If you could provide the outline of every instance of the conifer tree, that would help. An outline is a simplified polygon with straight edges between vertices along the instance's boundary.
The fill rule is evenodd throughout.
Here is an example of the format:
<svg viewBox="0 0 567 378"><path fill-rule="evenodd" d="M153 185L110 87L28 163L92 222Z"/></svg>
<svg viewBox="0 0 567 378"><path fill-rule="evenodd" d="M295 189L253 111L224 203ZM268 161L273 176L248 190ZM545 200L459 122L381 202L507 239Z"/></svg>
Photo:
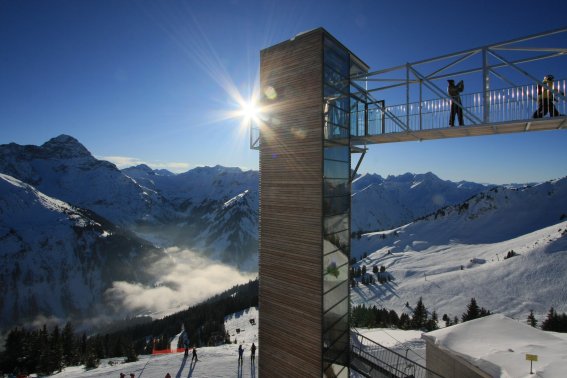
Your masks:
<svg viewBox="0 0 567 378"><path fill-rule="evenodd" d="M427 321L426 327L427 331L431 331L435 330L439 328L438 323L438 317L436 311L433 311L430 318Z"/></svg>
<svg viewBox="0 0 567 378"><path fill-rule="evenodd" d="M126 357L125 361L126 363L130 362L134 362L138 361L138 357L136 353L132 344L130 342L126 348Z"/></svg>
<svg viewBox="0 0 567 378"><path fill-rule="evenodd" d="M87 370L97 368L99 365L99 359L95 350L95 349L94 345L90 344L88 344L85 359L85 367Z"/></svg>
<svg viewBox="0 0 567 378"><path fill-rule="evenodd" d="M76 335L75 337L74 329L71 323L67 322L63 329L61 337L62 337L63 359L63 364L66 366L73 366L79 364L79 354L77 348Z"/></svg>
<svg viewBox="0 0 567 378"><path fill-rule="evenodd" d="M400 329L404 329L406 330L411 328L411 319L408 314L404 313L403 313L400 315L399 326Z"/></svg>
<svg viewBox="0 0 567 378"><path fill-rule="evenodd" d="M36 368L38 373L49 374L51 373L50 368L50 357L48 348L49 342L49 337L46 325L45 324L39 333L38 342L39 346L36 351L39 356L39 360Z"/></svg>
<svg viewBox="0 0 567 378"><path fill-rule="evenodd" d="M48 345L48 349L47 353L49 360L47 367L49 373L54 372L61 372L63 365L63 347L61 335L60 331L58 326L56 325L53 329L50 336Z"/></svg>
<svg viewBox="0 0 567 378"><path fill-rule="evenodd" d="M462 322L464 322L475 319L480 317L480 310L479 306L478 306L475 298L471 298L471 302L467 305L467 310L466 312L462 314L461 318Z"/></svg>
<svg viewBox="0 0 567 378"><path fill-rule="evenodd" d="M549 311L545 320L543 321L542 326L542 330L549 331L556 331L558 327L557 326L558 315L553 307L551 307Z"/></svg>
<svg viewBox="0 0 567 378"><path fill-rule="evenodd" d="M422 298L423 297L420 297L418 302L415 308L414 308L412 320L411 322L412 328L417 329L422 329L426 328L427 322L427 310L423 303Z"/></svg>
<svg viewBox="0 0 567 378"><path fill-rule="evenodd" d="M533 310L530 310L530 314L528 316L527 321L529 325L535 328L537 325L537 320L534 315Z"/></svg>

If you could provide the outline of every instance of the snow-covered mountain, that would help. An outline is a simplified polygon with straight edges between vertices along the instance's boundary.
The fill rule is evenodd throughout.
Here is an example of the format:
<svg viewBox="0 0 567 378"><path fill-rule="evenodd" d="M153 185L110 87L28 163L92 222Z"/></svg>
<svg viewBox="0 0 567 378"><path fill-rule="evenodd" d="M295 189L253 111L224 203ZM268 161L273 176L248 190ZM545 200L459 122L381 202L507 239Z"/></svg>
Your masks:
<svg viewBox="0 0 567 378"><path fill-rule="evenodd" d="M144 165L123 169L124 174L163 197L174 206L177 215L175 223L163 224L158 228L146 227L135 227L136 232L169 246L173 245L196 249L214 258L249 271L257 271L258 227L258 171L243 171L238 168L228 168L220 166L210 167L199 167L177 175L165 174L161 171L155 171Z"/></svg>
<svg viewBox="0 0 567 378"><path fill-rule="evenodd" d="M358 258L368 255L356 264L370 267L383 265L395 280L382 285L359 286L353 290L353 303L363 303L381 306L401 312L411 313L405 303L414 305L421 296L430 311L436 310L439 315L446 313L452 318L461 315L472 297L476 298L478 305L493 311L524 320L531 309L542 320L552 305L558 312L567 312L567 257L567 177L525 188L494 188L475 196L459 205L446 207L407 225L391 230L366 234L353 241L352 252Z"/></svg>
<svg viewBox="0 0 567 378"><path fill-rule="evenodd" d="M45 194L79 207L90 210L114 223L164 247L176 246L190 248L225 262L250 270L257 270L258 173L253 171L244 172L238 168L212 167L200 167L179 175L163 170L154 170L142 165L120 171L114 164L94 158L88 150L72 136L61 135L39 146L23 146L13 143L0 146L0 171L30 185ZM226 206L227 202L234 205Z"/></svg>
<svg viewBox="0 0 567 378"><path fill-rule="evenodd" d="M408 223L415 219L435 211L441 207L460 203L473 196L494 186L478 184L464 181L456 183L449 181L442 180L433 173L429 172L425 174L416 174L408 173L398 176L389 176L385 179L376 174L369 174L361 175L353 181L352 190L352 232L364 232L389 229Z"/></svg>
<svg viewBox="0 0 567 378"><path fill-rule="evenodd" d="M120 287L139 288L163 285L157 275L167 271L165 265L172 263L171 253L156 247L176 247L176 252L186 247L207 257L253 272L257 270L257 172L242 172L239 168L209 167L199 168L178 176L163 170L156 171L141 166L121 172L111 163L96 159L74 138L62 134L40 146L0 145L0 171L2 175L2 189L0 199L0 249L2 293L0 299L2 329L16 322L26 322L38 315L79 318L86 314L110 313L105 304L116 304L116 293Z"/></svg>
<svg viewBox="0 0 567 378"><path fill-rule="evenodd" d="M2 286L0 293L0 321L3 328L17 323L21 324L41 315L63 319L71 317L78 319L92 316L105 310L110 316L110 309L103 307L104 293L113 281L120 280L150 283L153 278L139 266L147 266L164 257L163 252L144 241L116 227L111 223L88 210L78 208L42 193L33 187L5 174L0 174L0 282Z"/></svg>
<svg viewBox="0 0 567 378"><path fill-rule="evenodd" d="M258 172L218 166L196 168L181 174L174 174L165 170L153 170L145 165L119 170L113 164L96 159L74 138L62 134L40 146L0 145L0 167L2 190L0 201L0 236L1 282L7 293L0 297L2 321L40 313L62 315L87 312L101 302L104 293L116 280L129 289L142 285L159 284L150 273L152 266L159 265L162 273L172 254L151 246L185 248L249 272L257 270L258 220ZM404 262L411 256L427 256L416 252L444 250L459 246L505 243L559 222L565 213L565 179L524 188L487 186L468 182L455 183L442 180L433 174L409 174L383 177L368 174L358 177L353 184L352 211L353 231L382 230L406 224L419 217L424 219L393 231L365 235L353 243L353 256L368 253L378 259L404 254ZM381 257L387 250L392 250L392 255ZM154 262L165 255L159 264Z"/></svg>
<svg viewBox="0 0 567 378"><path fill-rule="evenodd" d="M59 199L77 206L91 210L117 224L126 227L141 223L152 223L164 221L171 216L171 206L155 192L142 187L125 175L112 163L94 158L88 150L73 137L66 135L61 135L48 141L41 146L10 144L0 146L0 172L11 176L31 185L46 195Z"/></svg>

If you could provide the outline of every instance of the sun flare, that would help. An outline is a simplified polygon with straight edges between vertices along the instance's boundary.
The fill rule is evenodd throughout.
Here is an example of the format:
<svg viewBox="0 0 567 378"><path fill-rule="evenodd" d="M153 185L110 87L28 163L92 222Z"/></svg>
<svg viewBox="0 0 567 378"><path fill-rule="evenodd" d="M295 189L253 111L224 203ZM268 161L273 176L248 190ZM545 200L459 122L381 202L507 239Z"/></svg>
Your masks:
<svg viewBox="0 0 567 378"><path fill-rule="evenodd" d="M258 115L259 113L259 109L258 105L254 99L250 99L250 100L242 102L241 104L240 113L243 118L247 120L251 120L255 119Z"/></svg>
<svg viewBox="0 0 567 378"><path fill-rule="evenodd" d="M241 99L239 103L240 108L238 112L239 117L246 122L251 122L249 121L256 122L260 114L261 110L256 98L252 97L247 100Z"/></svg>

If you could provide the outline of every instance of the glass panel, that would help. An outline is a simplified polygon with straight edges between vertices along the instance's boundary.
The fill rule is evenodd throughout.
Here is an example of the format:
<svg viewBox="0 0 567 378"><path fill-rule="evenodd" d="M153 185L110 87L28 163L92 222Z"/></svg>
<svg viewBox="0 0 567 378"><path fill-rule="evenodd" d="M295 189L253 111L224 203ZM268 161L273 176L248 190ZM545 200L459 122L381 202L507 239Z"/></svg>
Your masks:
<svg viewBox="0 0 567 378"><path fill-rule="evenodd" d="M350 164L347 162L342 162L331 160L324 160L324 178L343 179L349 179L350 169Z"/></svg>
<svg viewBox="0 0 567 378"><path fill-rule="evenodd" d="M324 338L327 343L328 341L328 346L331 347L336 343L344 343L345 337L348 343L348 332L349 328L348 325L347 316L342 317L340 320L336 318L334 323L325 321L325 326L329 327L325 327Z"/></svg>
<svg viewBox="0 0 567 378"><path fill-rule="evenodd" d="M350 205L350 196L344 196L340 197L329 197L323 198L323 210L325 215L330 215L343 214L348 212Z"/></svg>
<svg viewBox="0 0 567 378"><path fill-rule="evenodd" d="M338 247L330 241L326 239L323 239L323 251L324 255L331 253L338 250L340 248ZM340 253L342 253L346 255L346 251L345 253L344 250Z"/></svg>
<svg viewBox="0 0 567 378"><path fill-rule="evenodd" d="M348 263L348 259L341 251L337 251L329 255L325 256L324 260L324 286L331 285L335 285L344 280L348 279Z"/></svg>
<svg viewBox="0 0 567 378"><path fill-rule="evenodd" d="M325 108L327 109L325 110L332 111L331 107L335 109L341 110L348 115L348 113L350 110L350 101L348 97L344 95L337 94L336 96L330 96L326 98L326 102L329 106Z"/></svg>
<svg viewBox="0 0 567 378"><path fill-rule="evenodd" d="M330 362L335 362L344 363L346 362L342 354L348 354L349 332L348 318L345 313L342 317L334 316L328 317L326 313L324 322L325 332L323 333L324 351L325 359Z"/></svg>
<svg viewBox="0 0 567 378"><path fill-rule="evenodd" d="M333 377L334 378L348 378L350 377L349 373L349 369L347 368L347 364L345 361L345 365L334 364L330 363L326 364L324 369L323 378Z"/></svg>
<svg viewBox="0 0 567 378"><path fill-rule="evenodd" d="M353 75L369 72L363 66L352 60L351 59L350 66L350 74Z"/></svg>
<svg viewBox="0 0 567 378"><path fill-rule="evenodd" d="M348 281L344 281L343 283L330 290L328 293L324 294L324 311L331 309L332 312L339 315L345 314L348 310Z"/></svg>
<svg viewBox="0 0 567 378"><path fill-rule="evenodd" d="M348 88L349 82L348 78L341 75L334 69L328 66L324 66L324 80L325 84L331 85L341 92L348 94Z"/></svg>
<svg viewBox="0 0 567 378"><path fill-rule="evenodd" d="M351 97L351 108L350 119L351 135L359 136L364 135L365 123L366 112L365 111L365 103L358 101Z"/></svg>
<svg viewBox="0 0 567 378"><path fill-rule="evenodd" d="M350 62L350 58L348 52L336 45L331 39L325 38L324 47L324 54L325 64L329 66L334 67L343 77L348 77L350 73L349 70Z"/></svg>
<svg viewBox="0 0 567 378"><path fill-rule="evenodd" d="M323 357L325 362L323 366L323 376L348 377L349 345L348 311L349 307L349 282L348 277L350 246L350 204L351 200L350 177L350 151L349 140L351 127L359 127L358 111L359 106L356 102L351 104L350 93L351 89L349 76L350 64L350 54L333 40L324 38L324 130L325 140L324 156L323 243L323 317ZM354 126L350 121L354 116Z"/></svg>
<svg viewBox="0 0 567 378"><path fill-rule="evenodd" d="M343 213L345 214L340 214L327 217L324 218L324 234L326 235L336 233L340 231L348 231L349 222L349 218L348 213Z"/></svg>
<svg viewBox="0 0 567 378"><path fill-rule="evenodd" d="M328 241L332 244L338 249L342 249L344 251L348 250L348 247L350 243L350 235L347 229L346 231L339 232L337 233L324 236L324 240Z"/></svg>
<svg viewBox="0 0 567 378"><path fill-rule="evenodd" d="M329 122L327 123L326 121L325 128L325 138L327 139L342 138L347 138L349 135L349 130L346 128L340 127L333 124Z"/></svg>
<svg viewBox="0 0 567 378"><path fill-rule="evenodd" d="M350 151L348 147L343 145L327 145L324 149L324 158L327 159L336 160L346 162L350 162Z"/></svg>
<svg viewBox="0 0 567 378"><path fill-rule="evenodd" d="M347 358L348 344L348 332L345 332L343 335L339 336L339 339L335 341L335 343L329 347L324 352L324 357L326 361L333 362L336 364L347 364L348 362Z"/></svg>
<svg viewBox="0 0 567 378"><path fill-rule="evenodd" d="M350 195L349 184L348 179L324 179L324 197L337 196L343 196Z"/></svg>
<svg viewBox="0 0 567 378"><path fill-rule="evenodd" d="M332 105L330 105L327 112L326 117L326 121L338 126L344 127L348 127L349 113L343 110Z"/></svg>

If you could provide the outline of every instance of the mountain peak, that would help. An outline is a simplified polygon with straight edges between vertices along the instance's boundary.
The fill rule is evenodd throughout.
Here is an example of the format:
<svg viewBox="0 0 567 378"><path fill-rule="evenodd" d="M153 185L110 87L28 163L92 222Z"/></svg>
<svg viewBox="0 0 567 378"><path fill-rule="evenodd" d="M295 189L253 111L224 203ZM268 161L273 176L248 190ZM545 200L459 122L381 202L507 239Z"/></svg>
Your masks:
<svg viewBox="0 0 567 378"><path fill-rule="evenodd" d="M56 155L61 158L68 158L79 157L92 156L91 154L78 140L71 136L63 134L51 139L44 143L41 147L45 150Z"/></svg>

